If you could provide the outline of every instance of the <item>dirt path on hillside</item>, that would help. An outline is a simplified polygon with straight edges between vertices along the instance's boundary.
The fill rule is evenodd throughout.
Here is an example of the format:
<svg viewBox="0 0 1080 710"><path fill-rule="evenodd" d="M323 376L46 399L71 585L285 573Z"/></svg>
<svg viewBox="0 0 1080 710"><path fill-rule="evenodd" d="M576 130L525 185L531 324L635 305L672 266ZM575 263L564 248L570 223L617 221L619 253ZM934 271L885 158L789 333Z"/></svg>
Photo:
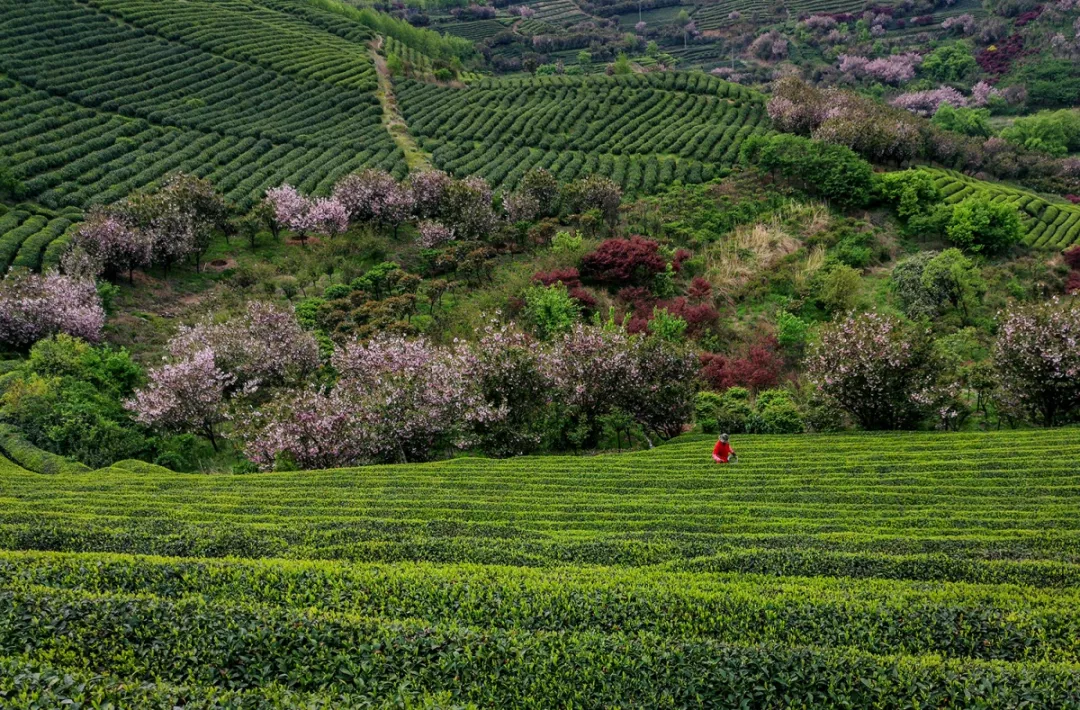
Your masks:
<svg viewBox="0 0 1080 710"><path fill-rule="evenodd" d="M416 144L400 111L394 94L391 76L384 57L380 53L384 39L379 35L371 44L371 53L378 79L378 89L376 93L382 107L383 122L395 142L403 151L409 171L428 170L432 168L430 157Z"/></svg>

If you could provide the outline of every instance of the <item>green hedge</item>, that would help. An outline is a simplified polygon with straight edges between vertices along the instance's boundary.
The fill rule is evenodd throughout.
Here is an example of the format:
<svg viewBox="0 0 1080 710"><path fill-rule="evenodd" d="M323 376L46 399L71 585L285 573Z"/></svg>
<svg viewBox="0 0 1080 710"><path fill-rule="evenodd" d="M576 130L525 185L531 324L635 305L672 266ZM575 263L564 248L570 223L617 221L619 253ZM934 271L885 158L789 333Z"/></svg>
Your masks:
<svg viewBox="0 0 1080 710"><path fill-rule="evenodd" d="M33 472L45 474L65 474L86 472L92 470L83 464L65 458L38 448L25 439L20 432L11 426L0 423L0 452L22 467Z"/></svg>

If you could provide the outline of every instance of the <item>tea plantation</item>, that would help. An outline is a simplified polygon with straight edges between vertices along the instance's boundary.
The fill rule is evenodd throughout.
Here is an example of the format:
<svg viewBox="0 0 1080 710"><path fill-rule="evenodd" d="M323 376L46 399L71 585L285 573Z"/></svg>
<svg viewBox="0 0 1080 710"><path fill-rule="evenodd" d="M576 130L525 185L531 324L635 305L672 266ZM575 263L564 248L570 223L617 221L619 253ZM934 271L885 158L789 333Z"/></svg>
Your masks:
<svg viewBox="0 0 1080 710"><path fill-rule="evenodd" d="M547 457L501 461L467 458L425 465L251 475L184 475L139 463L89 473L41 475L0 459L0 706L55 707L66 701L137 707L427 707L1080 708L1080 430L983 433L741 437L737 466L717 467L709 458L710 439L688 436L652 451L599 457Z"/></svg>

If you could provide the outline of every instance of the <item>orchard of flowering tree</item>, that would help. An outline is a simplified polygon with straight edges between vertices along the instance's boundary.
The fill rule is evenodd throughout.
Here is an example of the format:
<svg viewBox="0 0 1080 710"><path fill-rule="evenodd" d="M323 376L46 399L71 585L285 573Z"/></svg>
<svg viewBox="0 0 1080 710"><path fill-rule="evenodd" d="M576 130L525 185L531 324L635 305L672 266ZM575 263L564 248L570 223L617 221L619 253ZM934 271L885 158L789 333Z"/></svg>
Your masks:
<svg viewBox="0 0 1080 710"><path fill-rule="evenodd" d="M311 0L0 0L0 708L859 708L1080 708L1080 211L1080 0L923 0L881 4L720 2L365 3Z"/></svg>

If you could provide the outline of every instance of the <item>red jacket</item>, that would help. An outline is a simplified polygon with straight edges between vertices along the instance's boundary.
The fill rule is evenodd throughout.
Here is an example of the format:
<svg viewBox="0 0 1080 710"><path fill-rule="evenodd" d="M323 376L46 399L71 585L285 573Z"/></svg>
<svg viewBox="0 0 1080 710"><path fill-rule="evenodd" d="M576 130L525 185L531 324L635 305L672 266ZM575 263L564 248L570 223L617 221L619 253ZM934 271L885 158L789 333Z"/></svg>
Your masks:
<svg viewBox="0 0 1080 710"><path fill-rule="evenodd" d="M734 451L728 442L718 441L713 450L713 457L716 462L721 463L728 463L729 457Z"/></svg>

